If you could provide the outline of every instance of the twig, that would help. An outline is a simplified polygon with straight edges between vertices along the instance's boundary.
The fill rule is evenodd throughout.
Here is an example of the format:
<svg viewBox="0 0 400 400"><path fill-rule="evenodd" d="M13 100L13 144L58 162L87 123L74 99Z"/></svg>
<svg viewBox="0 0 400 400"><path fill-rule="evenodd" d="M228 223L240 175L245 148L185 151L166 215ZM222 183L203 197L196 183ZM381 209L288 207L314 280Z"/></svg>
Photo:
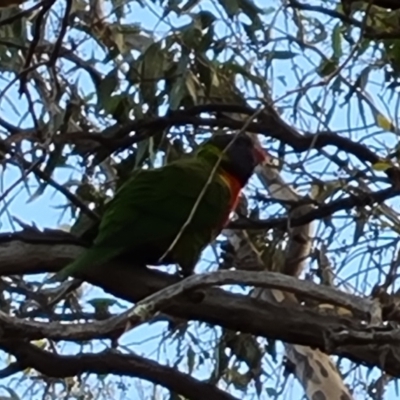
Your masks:
<svg viewBox="0 0 400 400"><path fill-rule="evenodd" d="M53 67L57 59L59 54L62 47L62 43L68 27L68 21L70 13L72 8L72 4L73 0L66 0L65 8L65 12L61 23L61 28L56 42L54 46L53 52L52 52L49 60L49 64L50 68Z"/></svg>
<svg viewBox="0 0 400 400"><path fill-rule="evenodd" d="M38 14L35 23L34 29L33 38L29 47L28 51L23 68L23 72L20 75L20 86L19 93L22 94L26 89L26 81L27 73L26 71L29 67L33 57L36 47L40 41L41 31L41 25L43 21L45 15L50 9L56 0L47 0L42 2L42 8Z"/></svg>
<svg viewBox="0 0 400 400"><path fill-rule="evenodd" d="M14 188L25 179L26 179L29 174L42 162L42 159L38 159L33 163L22 173L20 178L19 178L7 189L0 195L0 202L3 201Z"/></svg>
<svg viewBox="0 0 400 400"><path fill-rule="evenodd" d="M73 194L67 189L58 183L47 174L40 169L37 165L34 165L28 161L21 155L13 151L8 144L4 141L0 139L0 145L5 151L7 153L14 157L21 163L23 168L27 170L31 170L37 177L46 182L65 196L73 204L80 209L93 220L97 222L100 220L99 216L93 211L81 200L77 196Z"/></svg>

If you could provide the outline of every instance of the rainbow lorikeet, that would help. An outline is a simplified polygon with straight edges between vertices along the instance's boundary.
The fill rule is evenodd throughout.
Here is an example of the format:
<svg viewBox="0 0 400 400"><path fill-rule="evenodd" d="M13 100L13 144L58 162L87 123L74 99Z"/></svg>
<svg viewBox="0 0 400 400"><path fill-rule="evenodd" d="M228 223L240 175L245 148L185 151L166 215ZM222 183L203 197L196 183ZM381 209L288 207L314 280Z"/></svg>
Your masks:
<svg viewBox="0 0 400 400"><path fill-rule="evenodd" d="M204 143L189 157L172 162L158 169L142 170L135 171L132 175L117 191L114 198L108 203L93 244L74 261L58 273L52 280L61 280L83 269L95 267L117 257L128 255L133 263L147 265L178 264L185 275L191 274L204 248L212 242L224 227L237 204L241 189L246 185L256 166L264 160L265 154L246 133L236 135L216 135Z"/></svg>

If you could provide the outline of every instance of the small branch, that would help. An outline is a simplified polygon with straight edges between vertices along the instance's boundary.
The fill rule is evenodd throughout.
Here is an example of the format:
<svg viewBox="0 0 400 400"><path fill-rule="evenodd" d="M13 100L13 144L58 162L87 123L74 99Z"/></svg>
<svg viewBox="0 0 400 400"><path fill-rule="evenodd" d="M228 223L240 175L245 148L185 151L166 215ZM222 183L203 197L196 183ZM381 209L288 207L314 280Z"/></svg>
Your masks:
<svg viewBox="0 0 400 400"><path fill-rule="evenodd" d="M20 74L20 87L19 92L20 94L24 93L26 89L27 79L27 71L30 66L36 47L39 43L41 34L42 26L43 21L46 14L54 4L56 0L45 0L41 3L42 9L38 12L33 29L34 30L33 34L33 38L30 44L28 51L26 55L25 62L23 67L23 71Z"/></svg>
<svg viewBox="0 0 400 400"><path fill-rule="evenodd" d="M68 20L71 12L73 0L66 0L65 10L64 15L61 22L61 28L57 38L57 40L54 46L54 48L49 59L49 64L50 68L55 65L57 59L58 59L62 45L63 40L68 28Z"/></svg>
<svg viewBox="0 0 400 400"><path fill-rule="evenodd" d="M318 12L331 17L338 19L344 23L346 23L358 28L362 29L363 23L351 17L339 12L335 10L328 9L324 7L301 3L296 0L290 0L290 6L296 9L300 10ZM364 34L365 37L373 40L394 39L400 38L400 30L396 31L386 32L383 30L379 30L366 26ZM372 5L377 5L386 8L399 9L400 7L397 0L377 0L370 2L366 0L365 3L369 3ZM397 3L395 7L394 5L395 1Z"/></svg>
<svg viewBox="0 0 400 400"><path fill-rule="evenodd" d="M57 182L50 176L45 172L40 169L39 166L26 160L23 156L13 151L9 145L3 140L0 140L0 151L7 153L11 156L15 157L17 161L21 164L24 169L30 172L31 171L35 174L38 179L45 181L49 185L64 195L73 204L94 221L99 221L99 216L93 211L81 200L77 196L72 193L66 188Z"/></svg>
<svg viewBox="0 0 400 400"><path fill-rule="evenodd" d="M255 220L241 219L230 222L227 228L232 229L260 229L283 228L287 227L289 225L293 227L302 225L317 219L322 219L326 217L331 216L336 212L350 209L354 207L360 207L371 206L376 203L380 204L388 199L396 197L400 195L400 190L392 187L383 190L359 195L352 195L345 198L336 200L314 209L304 215L297 217L288 219L283 217L264 220Z"/></svg>

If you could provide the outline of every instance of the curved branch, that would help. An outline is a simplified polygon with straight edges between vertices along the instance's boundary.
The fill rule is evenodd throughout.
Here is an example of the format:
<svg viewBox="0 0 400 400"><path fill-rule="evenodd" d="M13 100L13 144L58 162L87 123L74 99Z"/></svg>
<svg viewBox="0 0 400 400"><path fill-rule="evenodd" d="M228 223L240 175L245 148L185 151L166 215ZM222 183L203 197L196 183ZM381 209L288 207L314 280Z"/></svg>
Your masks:
<svg viewBox="0 0 400 400"><path fill-rule="evenodd" d="M106 145L106 149L109 155L114 151L121 151L132 145L147 138L158 131L174 126L192 125L196 127L223 127L238 130L243 129L244 122L219 116L223 113L238 113L253 116L256 110L245 105L229 104L206 104L200 106L196 106L189 109L174 111L162 117L132 121L124 125L107 128L112 134L102 134L92 135L93 140ZM258 118L260 122L252 122L246 126L246 131L261 134L278 140L290 146L297 152L304 152L313 149L321 149L327 146L333 146L347 153L356 156L359 160L373 164L380 161L380 157L365 146L331 132L319 132L315 134L302 134L288 124L278 115L274 109L270 108L263 111ZM216 113L218 118L203 118L198 115L202 113ZM394 175L400 176L400 172L395 167L386 171L389 176ZM85 141L91 136L86 134ZM133 132L137 133L132 136L128 136Z"/></svg>
<svg viewBox="0 0 400 400"><path fill-rule="evenodd" d="M144 379L163 386L172 391L181 394L190 400L202 400L206 399L221 400L235 400L238 399L211 384L194 379L189 375L178 371L174 368L163 366L156 362L133 354L128 355L111 352L105 352L97 354L83 354L72 356L59 355L46 351L26 342L16 340L0 342L0 348L16 357L19 366L30 367L49 377L61 378L78 375L83 373L110 374L128 376Z"/></svg>
<svg viewBox="0 0 400 400"><path fill-rule="evenodd" d="M57 142L75 142L81 140L91 140L102 145L103 152L97 163L114 151L122 151L130 146L147 138L161 130L174 126L192 125L196 127L221 127L239 130L243 129L244 123L240 121L225 117L209 118L204 118L197 116L202 113L238 113L253 116L256 110L245 105L227 104L206 104L188 109L171 112L166 116L149 119L136 120L121 126L111 126L101 133L92 134L79 132L65 134L58 138ZM290 146L297 152L304 152L314 149L318 150L328 146L333 146L346 153L353 155L363 162L374 164L381 161L380 157L365 146L331 132L319 132L315 134L302 134L288 124L271 108L262 112L258 118L260 122L252 122L246 126L246 131L259 134L276 139ZM390 178L396 181L400 181L400 169L393 167L385 171ZM47 180L43 177L38 174L39 178ZM129 136L134 131L135 135Z"/></svg>
<svg viewBox="0 0 400 400"><path fill-rule="evenodd" d="M295 278L272 272L226 271L219 271L213 273L194 275L172 285L169 285L153 294L147 296L131 309L120 314L101 321L94 321L82 323L64 324L57 322L40 322L20 319L0 311L1 338L10 338L32 340L39 340L45 338L57 341L63 340L70 341L86 341L94 339L115 338L126 332L126 327L129 322L130 329L149 319L158 311L163 311L181 299L186 298L195 305L201 302L207 291L200 293L199 289L214 285L241 284L271 288L282 289L324 302L344 307L352 311L358 316L364 320L377 313L378 304L369 299L364 299L327 287L322 287L312 282L300 281ZM310 315L320 321L318 312L310 311ZM239 302L247 296L235 295L235 302Z"/></svg>
<svg viewBox="0 0 400 400"><path fill-rule="evenodd" d="M356 332L365 328L354 320L335 315L326 315L300 307L271 304L214 288L202 289L202 296L179 296L164 312L182 319L201 321L234 330L292 343L318 348L328 353L344 356L358 363L380 367L392 376L400 376L400 350L395 346L384 345L356 346L340 346L335 340L335 346L328 339L335 332L349 331ZM23 242L23 233L15 233L15 241L10 234L4 243L0 243L0 275L35 273L58 270L78 254L81 249L76 245L66 244L56 244L50 238L51 234L38 232L36 241L32 240L33 233L29 233L31 243ZM178 278L157 270L139 269L127 265L115 264L97 268L96 273L84 277L87 281L118 297L132 302L136 302L178 281ZM44 244L47 236L49 244ZM71 254L68 258L68 248Z"/></svg>
<svg viewBox="0 0 400 400"><path fill-rule="evenodd" d="M341 150L354 155L364 162L376 163L380 160L379 156L360 143L356 143L347 138L338 135L332 132L322 132L315 134L307 134L303 135L287 124L283 120L277 121L276 117L271 116L267 121L264 116L263 123L252 122L246 127L246 131L257 133L279 140L288 145L298 152L304 152L313 149L321 149L330 145L334 146ZM224 118L203 118L196 116L188 115L189 111L175 112L168 116L161 117L148 121L134 121L126 125L119 130L118 135L124 136L133 131L141 130L146 128L146 134L137 134L131 137L126 137L116 142L115 148L122 150L134 143L143 140L149 136L153 131L171 126L180 126L190 124L197 127L225 127L239 130L243 127L244 123L232 119ZM227 105L213 105L213 107L203 107L203 112L212 112L218 108L220 112L234 108ZM233 106L239 108L241 113L250 115L250 109L254 114L254 110L243 106Z"/></svg>

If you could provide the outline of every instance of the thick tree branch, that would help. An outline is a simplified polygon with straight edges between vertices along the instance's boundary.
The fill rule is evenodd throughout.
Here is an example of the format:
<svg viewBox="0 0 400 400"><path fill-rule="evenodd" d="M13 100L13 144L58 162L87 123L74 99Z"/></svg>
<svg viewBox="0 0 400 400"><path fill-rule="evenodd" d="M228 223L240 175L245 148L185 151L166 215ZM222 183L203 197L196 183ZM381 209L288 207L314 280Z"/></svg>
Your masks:
<svg viewBox="0 0 400 400"><path fill-rule="evenodd" d="M202 274L193 275L150 296L139 302L131 311L127 311L122 314L129 315L142 316L146 318L146 314L151 317L154 313L163 309L175 299L186 293L190 294L199 289L219 285L226 285L235 284L246 285L263 288L284 290L288 292L301 295L307 298L316 300L322 302L344 307L368 319L373 315L374 317L381 312L377 303L369 299L365 299L325 286L318 285L313 282L301 280L291 276L284 275L279 273L264 271L259 271L255 272L249 271L235 270L237 271L220 271ZM2 320L0 313L0 321Z"/></svg>
<svg viewBox="0 0 400 400"><path fill-rule="evenodd" d="M299 294L319 301L344 307L356 313L360 318L370 320L372 316L381 315L380 305L369 299L364 299L324 286L318 285L312 282L302 281L292 277L271 272L227 271L219 271L214 273L194 275L175 284L167 287L147 297L141 301L132 309L103 321L76 323L68 325L57 322L45 322L26 321L6 314L0 310L1 338L15 338L34 340L45 338L57 341L61 340L80 341L85 341L93 339L110 338L121 335L125 331L128 321L130 328L138 325L152 318L155 313L166 309L181 297L187 295L193 301L196 295L195 290L215 285L238 284L250 285L258 287L279 289ZM202 292L198 297L200 302L203 297ZM354 334L366 334L363 330ZM314 317L318 318L319 314L315 313ZM242 296L237 296L239 301Z"/></svg>
<svg viewBox="0 0 400 400"><path fill-rule="evenodd" d="M15 362L8 365L8 366L1 370L0 371L0 379L6 378L17 373L21 371L23 371L23 369L19 363L17 362Z"/></svg>
<svg viewBox="0 0 400 400"><path fill-rule="evenodd" d="M93 134L80 132L67 134L57 139L61 141L74 142L78 140L92 140L104 146L110 155L113 151L122 151L130 146L147 138L156 132L174 126L192 125L198 127L223 127L238 130L243 128L243 122L224 117L210 118L205 118L198 116L202 113L215 113L219 116L223 113L238 113L252 116L257 110L245 105L229 104L207 104L184 110L174 111L162 117L132 121L122 126L108 127L105 132ZM297 152L305 152L311 149L321 149L327 146L333 146L349 154L356 156L359 160L373 164L380 161L380 157L365 146L331 132L319 132L315 134L302 134L285 122L275 111L271 109L263 112L259 117L259 122L252 122L246 127L246 131L261 134L278 140L290 146ZM394 175L399 175L398 171L393 168L386 171L390 175L398 172ZM131 136L131 132L137 132Z"/></svg>
<svg viewBox="0 0 400 400"><path fill-rule="evenodd" d="M354 320L333 315L324 315L302 307L292 307L261 302L248 297L227 292L220 289L211 288L201 290L202 296L183 295L176 299L163 311L168 314L188 320L202 321L236 331L240 331L287 342L305 345L318 348L329 353L345 356L356 362L372 366L378 366L393 376L400 376L400 350L395 346L384 345L358 346L341 346L327 340L334 333L346 331L359 332L364 330L365 326ZM41 245L38 232L35 242L30 234L30 243L23 242L21 233L16 235L15 242L10 235L6 242L0 245L0 275L34 273L58 270L79 253L79 247L75 245L65 245L55 244L53 239L48 246L42 242L49 233L43 233ZM133 302L137 302L179 280L175 277L155 270L130 268L126 265L114 265L96 268L96 273L86 277L89 282L98 286L118 297Z"/></svg>
<svg viewBox="0 0 400 400"><path fill-rule="evenodd" d="M13 340L0 342L0 348L16 357L19 366L30 367L49 377L61 378L78 375L83 373L110 374L135 377L147 380L163 386L172 391L180 394L191 400L202 400L206 399L221 400L235 400L236 398L212 385L195 379L190 376L170 367L163 366L154 361L146 359L136 355L117 354L113 352L105 352L97 354L84 354L72 356L59 355L46 351L26 342Z"/></svg>

